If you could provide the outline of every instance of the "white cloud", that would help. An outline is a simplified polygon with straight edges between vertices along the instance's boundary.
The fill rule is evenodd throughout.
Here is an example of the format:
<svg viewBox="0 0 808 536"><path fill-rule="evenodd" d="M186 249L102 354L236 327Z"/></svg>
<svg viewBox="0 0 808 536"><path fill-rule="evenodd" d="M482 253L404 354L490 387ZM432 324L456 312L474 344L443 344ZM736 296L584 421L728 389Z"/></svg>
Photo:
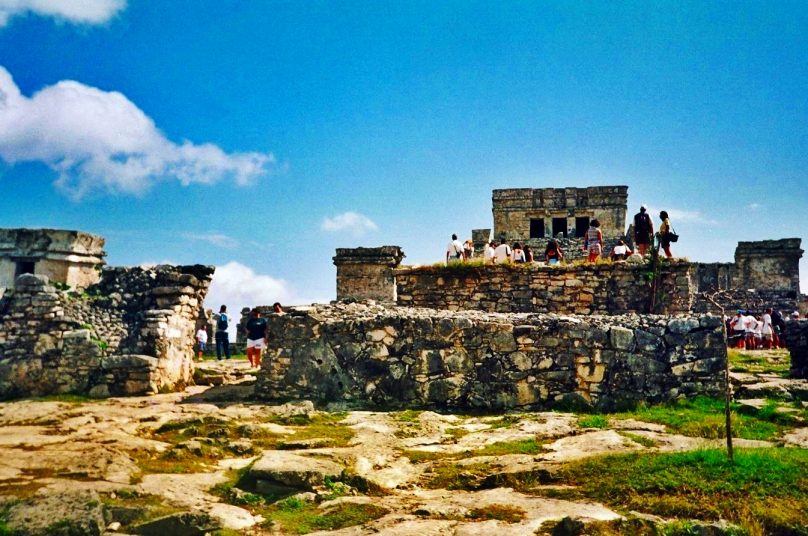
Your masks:
<svg viewBox="0 0 808 536"><path fill-rule="evenodd" d="M7 70L0 66L0 157L11 164L24 161L39 161L58 173L56 185L78 200L90 192L137 194L144 192L158 180L172 178L186 185L194 183L210 183L230 177L238 184L243 185L267 172L267 167L275 161L273 155L255 152L226 153L216 145L206 143L197 145L187 141L177 144L167 139L146 114L119 92L108 92L73 81L62 81L44 88L29 98L22 95Z"/></svg>
<svg viewBox="0 0 808 536"><path fill-rule="evenodd" d="M126 8L126 0L0 0L0 27L5 26L12 17L30 12L42 16L47 16L77 24L102 24L108 22L114 15Z"/></svg>
<svg viewBox="0 0 808 536"><path fill-rule="evenodd" d="M222 233L214 232L208 233L185 233L181 236L186 239L196 241L203 241L220 248L233 249L239 246L239 242L234 238Z"/></svg>
<svg viewBox="0 0 808 536"><path fill-rule="evenodd" d="M763 207L762 206L760 203L754 202L747 205L747 208L753 211L756 211Z"/></svg>
<svg viewBox="0 0 808 536"><path fill-rule="evenodd" d="M667 208L666 210L674 227L678 223L693 223L715 225L719 222L704 215L700 211L688 210L684 210L673 208ZM661 210L654 207L649 207L648 212L653 218L657 218Z"/></svg>
<svg viewBox="0 0 808 536"><path fill-rule="evenodd" d="M360 236L368 232L377 230L379 226L366 216L357 212L349 211L330 218L326 217L321 224L321 230L328 232L333 232L346 231L350 232L355 236Z"/></svg>

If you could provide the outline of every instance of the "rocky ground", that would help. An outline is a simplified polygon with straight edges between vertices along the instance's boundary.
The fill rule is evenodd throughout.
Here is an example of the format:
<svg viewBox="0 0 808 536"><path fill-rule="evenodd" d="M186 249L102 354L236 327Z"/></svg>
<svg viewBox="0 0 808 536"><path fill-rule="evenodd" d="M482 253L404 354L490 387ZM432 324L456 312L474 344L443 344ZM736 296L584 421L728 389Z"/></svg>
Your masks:
<svg viewBox="0 0 808 536"><path fill-rule="evenodd" d="M627 418L604 419L597 426L575 414L553 412L479 416L444 415L432 412L317 411L309 401L272 405L249 402L254 380L244 362L205 362L196 376L201 384L181 393L99 400L68 397L0 403L0 534L47 534L246 535L314 533L348 535L481 535L580 534L600 522L621 522L628 515L657 525L665 520L647 514L633 514L577 497L553 476L568 462L618 452L676 452L724 445L724 440L673 434L664 425ZM804 396L805 382L790 382L750 366L734 372L736 389L747 394L749 407L761 406L772 392L798 399ZM797 416L797 424L772 441L735 439L735 447L808 447L808 429Z"/></svg>

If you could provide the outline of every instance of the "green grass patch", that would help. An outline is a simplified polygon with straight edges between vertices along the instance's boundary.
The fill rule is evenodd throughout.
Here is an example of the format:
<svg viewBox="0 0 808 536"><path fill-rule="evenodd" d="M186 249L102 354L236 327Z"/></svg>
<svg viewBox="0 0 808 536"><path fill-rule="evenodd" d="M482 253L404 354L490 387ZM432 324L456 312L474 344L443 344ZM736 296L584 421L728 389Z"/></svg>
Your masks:
<svg viewBox="0 0 808 536"><path fill-rule="evenodd" d="M510 523L518 523L525 519L526 514L523 509L513 506L501 504L492 504L484 507L476 508L470 510L467 517L472 520L479 521L495 520Z"/></svg>
<svg viewBox="0 0 808 536"><path fill-rule="evenodd" d="M727 352L731 370L739 372L762 373L776 374L783 377L788 377L790 366L790 353L785 349L749 351L740 349L728 348Z"/></svg>
<svg viewBox="0 0 808 536"><path fill-rule="evenodd" d="M410 423L418 421L419 417L422 412L417 410L409 410L393 413L392 416L394 419L400 422Z"/></svg>
<svg viewBox="0 0 808 536"><path fill-rule="evenodd" d="M651 406L640 406L633 411L611 414L612 419L633 419L665 425L668 431L691 437L714 439L725 437L724 399L716 399L701 396L692 399L680 400L673 403ZM789 421L790 416L777 416L776 418L769 414L746 415L738 412L739 405L733 403L731 417L733 436L745 439L766 440L774 439L791 429L796 421Z"/></svg>
<svg viewBox="0 0 808 536"><path fill-rule="evenodd" d="M30 399L30 401L39 402L59 402L71 404L79 404L96 401L94 399L86 395L77 393L65 393L61 394L54 394Z"/></svg>
<svg viewBox="0 0 808 536"><path fill-rule="evenodd" d="M609 423L609 419L603 415L597 414L593 414L591 415L583 415L579 417L577 423L579 427L584 428L592 428L603 429L608 427Z"/></svg>
<svg viewBox="0 0 808 536"><path fill-rule="evenodd" d="M619 434L631 440L636 443L648 448L654 448L658 445L656 441L652 439L638 434L625 431L620 431Z"/></svg>
<svg viewBox="0 0 808 536"><path fill-rule="evenodd" d="M491 473L491 466L487 463L479 463L460 466L450 461L434 464L425 475L426 480L424 487L431 489L466 490L471 489L476 489L482 480Z"/></svg>
<svg viewBox="0 0 808 536"><path fill-rule="evenodd" d="M512 454L537 454L543 452L544 448L542 442L538 441L534 438L529 439L500 442L489 444L479 449L470 452L470 456L498 456Z"/></svg>
<svg viewBox="0 0 808 536"><path fill-rule="evenodd" d="M730 462L722 450L702 450L679 453L661 454L635 453L595 457L569 463L557 473L558 483L576 486L578 497L602 502L619 509L640 511L662 516L714 520L723 518L754 531L764 530L766 534L808 534L808 467L808 449L736 449L734 464Z"/></svg>
<svg viewBox="0 0 808 536"><path fill-rule="evenodd" d="M379 518L387 514L388 510L377 505L345 502L336 504L324 509L318 508L315 504L293 497L279 501L263 512L268 524L273 522L280 526L285 533L302 534L323 530L337 530L348 527L364 524Z"/></svg>
<svg viewBox="0 0 808 536"><path fill-rule="evenodd" d="M523 419L523 415L512 414L508 414L492 422L485 423L490 425L490 429L507 429L512 427L517 424Z"/></svg>

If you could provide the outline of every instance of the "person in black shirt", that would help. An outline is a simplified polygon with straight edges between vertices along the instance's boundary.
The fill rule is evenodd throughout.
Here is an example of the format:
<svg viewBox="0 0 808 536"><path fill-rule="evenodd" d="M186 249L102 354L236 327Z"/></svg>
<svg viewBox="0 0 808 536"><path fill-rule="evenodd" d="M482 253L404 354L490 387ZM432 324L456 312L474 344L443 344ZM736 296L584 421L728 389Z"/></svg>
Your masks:
<svg viewBox="0 0 808 536"><path fill-rule="evenodd" d="M267 333L267 323L266 319L262 318L259 310L255 308L251 311L251 315L245 326L245 330L247 337L247 346L246 351L251 367L256 368L260 367L261 363L261 355L263 348L265 348L268 342Z"/></svg>
<svg viewBox="0 0 808 536"><path fill-rule="evenodd" d="M647 253L648 247L654 234L653 221L646 211L647 209L645 205L641 205L640 212L634 216L634 225L633 229L634 237L634 241L639 251L639 254L643 256Z"/></svg>

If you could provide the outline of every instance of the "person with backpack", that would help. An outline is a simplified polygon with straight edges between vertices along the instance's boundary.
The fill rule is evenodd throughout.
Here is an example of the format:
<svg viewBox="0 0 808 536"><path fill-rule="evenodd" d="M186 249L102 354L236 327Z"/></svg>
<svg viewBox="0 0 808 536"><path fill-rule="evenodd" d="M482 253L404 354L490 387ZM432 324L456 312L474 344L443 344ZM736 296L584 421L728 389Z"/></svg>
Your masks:
<svg viewBox="0 0 808 536"><path fill-rule="evenodd" d="M651 218L647 213L647 209L646 205L642 205L639 212L634 217L634 227L633 225L634 242L638 249L640 255L644 256L647 252L654 233L653 223Z"/></svg>
<svg viewBox="0 0 808 536"><path fill-rule="evenodd" d="M231 358L230 351L229 337L228 330L230 318L226 311L227 310L225 305L221 305L220 310L217 316L215 337L217 358L218 360L222 360L222 354L224 354L228 360Z"/></svg>

